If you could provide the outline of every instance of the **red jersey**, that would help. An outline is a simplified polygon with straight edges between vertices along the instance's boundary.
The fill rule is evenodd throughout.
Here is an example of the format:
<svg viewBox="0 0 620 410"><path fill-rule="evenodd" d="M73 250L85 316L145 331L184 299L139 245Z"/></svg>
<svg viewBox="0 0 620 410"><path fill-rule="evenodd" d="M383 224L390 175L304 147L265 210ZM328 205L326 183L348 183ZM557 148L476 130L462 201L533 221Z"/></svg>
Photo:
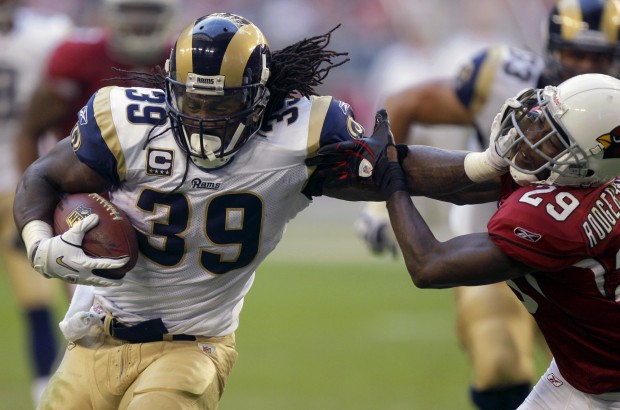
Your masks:
<svg viewBox="0 0 620 410"><path fill-rule="evenodd" d="M562 374L571 385L585 393L598 394L620 389L620 223L620 178L597 188L574 188L542 185L518 187L509 176L504 181L499 208L488 224L488 231L495 244L509 256L529 266L536 268L538 272L509 281L509 285L536 320L544 336Z"/></svg>
<svg viewBox="0 0 620 410"><path fill-rule="evenodd" d="M143 84L127 81L103 81L117 77L127 77L124 73L116 71L112 68L130 71L150 72L157 65L163 67L168 54L169 49L162 53L160 61L154 61L152 65L132 66L116 61L108 54L106 43L107 39L103 31L96 29L83 29L77 31L74 35L59 45L52 55L48 63L46 75L48 84L63 98L71 103L69 114L63 122L61 137L69 134L77 120L77 114L95 92L102 87L113 85L128 86L145 86Z"/></svg>

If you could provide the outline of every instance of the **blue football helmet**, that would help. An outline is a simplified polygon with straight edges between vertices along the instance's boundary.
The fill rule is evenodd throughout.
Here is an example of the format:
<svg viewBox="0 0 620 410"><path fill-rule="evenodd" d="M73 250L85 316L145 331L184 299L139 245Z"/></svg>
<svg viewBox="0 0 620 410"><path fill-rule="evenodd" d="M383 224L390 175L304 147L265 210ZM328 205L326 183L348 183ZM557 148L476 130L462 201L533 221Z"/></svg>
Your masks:
<svg viewBox="0 0 620 410"><path fill-rule="evenodd" d="M618 77L619 72L620 42L620 3L616 0L559 0L551 11L547 24L546 56L546 70L545 75L549 83L556 85L565 80L576 75L591 73L599 73Z"/></svg>
<svg viewBox="0 0 620 410"><path fill-rule="evenodd" d="M178 38L166 66L166 102L177 142L195 164L202 168L210 169L222 166L260 129L269 94L266 84L270 74L271 56L267 41L259 28L243 17L225 13L215 13L198 19L186 27Z"/></svg>

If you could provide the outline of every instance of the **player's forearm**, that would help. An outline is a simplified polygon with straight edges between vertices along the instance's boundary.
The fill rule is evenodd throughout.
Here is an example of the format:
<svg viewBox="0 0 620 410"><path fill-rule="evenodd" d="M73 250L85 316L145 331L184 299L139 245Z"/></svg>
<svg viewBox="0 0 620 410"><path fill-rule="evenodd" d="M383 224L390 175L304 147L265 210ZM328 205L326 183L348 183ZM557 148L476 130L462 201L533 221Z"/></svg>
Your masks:
<svg viewBox="0 0 620 410"><path fill-rule="evenodd" d="M473 182L465 171L464 161L468 151L461 151L445 150L428 146L409 146L409 151L402 163L403 168L407 176L410 193L417 196L423 196L460 205L489 202L497 199L499 195L500 185L498 176L480 183Z"/></svg>
<svg viewBox="0 0 620 410"><path fill-rule="evenodd" d="M460 268L454 261L453 253L445 243L439 242L412 202L410 197L403 192L395 192L387 202L387 207L390 217L392 227L402 253L407 270L415 286L421 288L444 288L456 286L461 284L453 279Z"/></svg>
<svg viewBox="0 0 620 410"><path fill-rule="evenodd" d="M403 168L407 176L410 191L413 195L428 196L440 196L449 194L463 190L474 185L474 184L467 176L464 170L463 163L467 152L463 151L450 151L428 146L419 146L409 146L409 150L402 163Z"/></svg>

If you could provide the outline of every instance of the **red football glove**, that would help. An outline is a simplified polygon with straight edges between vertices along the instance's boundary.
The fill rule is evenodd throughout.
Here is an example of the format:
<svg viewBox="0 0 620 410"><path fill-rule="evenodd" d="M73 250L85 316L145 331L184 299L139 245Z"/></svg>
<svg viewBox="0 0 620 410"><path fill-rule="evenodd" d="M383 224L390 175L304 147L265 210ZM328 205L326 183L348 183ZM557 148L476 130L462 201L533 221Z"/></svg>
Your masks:
<svg viewBox="0 0 620 410"><path fill-rule="evenodd" d="M384 151L387 144L394 144L394 140L390 129L386 110L382 109L376 113L373 135L368 137L330 144L320 148L316 156L306 160L307 165L317 167L304 191L309 197L322 195L323 184L327 183L331 186L376 186L372 177L375 166L381 155L385 155Z"/></svg>

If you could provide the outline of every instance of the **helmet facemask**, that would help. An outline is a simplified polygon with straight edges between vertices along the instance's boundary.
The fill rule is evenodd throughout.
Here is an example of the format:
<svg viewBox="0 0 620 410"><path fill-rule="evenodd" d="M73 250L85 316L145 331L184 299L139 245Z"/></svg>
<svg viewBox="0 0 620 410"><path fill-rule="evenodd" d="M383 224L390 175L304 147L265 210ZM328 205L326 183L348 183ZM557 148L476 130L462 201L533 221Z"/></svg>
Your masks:
<svg viewBox="0 0 620 410"><path fill-rule="evenodd" d="M194 163L203 168L214 168L226 164L232 157L260 128L265 107L268 100L269 93L264 84L254 84L238 87L222 87L218 86L210 88L198 86L197 82L204 81L209 82L213 79L193 74L188 76L187 84L181 83L168 77L166 84L167 90L167 106L175 127L177 140L183 146ZM224 82L221 78L214 82Z"/></svg>
<svg viewBox="0 0 620 410"><path fill-rule="evenodd" d="M592 174L588 167L588 155L567 131L561 127L559 120L564 113L557 110L550 109L550 105L557 92L557 87L548 86L544 89L533 90L520 98L521 107L517 109L511 109L504 121L500 135L504 135L508 132L516 132L516 137L513 143L503 152L497 143L496 148L500 154L510 165L510 171L513 178L520 185L538 184L561 185L575 185L579 186L588 185L587 179Z"/></svg>

